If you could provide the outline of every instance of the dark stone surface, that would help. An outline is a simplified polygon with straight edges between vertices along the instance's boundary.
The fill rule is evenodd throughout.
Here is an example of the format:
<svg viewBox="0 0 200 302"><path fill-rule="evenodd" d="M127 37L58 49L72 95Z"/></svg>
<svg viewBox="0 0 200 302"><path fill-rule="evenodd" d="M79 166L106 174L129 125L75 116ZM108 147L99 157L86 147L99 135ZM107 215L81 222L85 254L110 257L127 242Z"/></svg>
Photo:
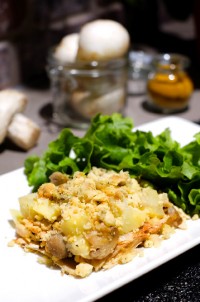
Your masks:
<svg viewBox="0 0 200 302"><path fill-rule="evenodd" d="M97 300L99 302L116 301L114 300L130 302L200 302L200 245L199 245L168 262L128 284L109 294L102 298Z"/></svg>

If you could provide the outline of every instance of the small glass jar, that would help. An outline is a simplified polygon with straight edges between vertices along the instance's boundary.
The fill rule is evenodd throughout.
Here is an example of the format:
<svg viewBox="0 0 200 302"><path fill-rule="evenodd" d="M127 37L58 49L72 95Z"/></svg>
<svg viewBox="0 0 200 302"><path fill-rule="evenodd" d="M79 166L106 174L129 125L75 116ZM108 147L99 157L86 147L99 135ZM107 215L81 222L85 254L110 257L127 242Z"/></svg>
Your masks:
<svg viewBox="0 0 200 302"><path fill-rule="evenodd" d="M147 85L148 103L149 108L154 111L163 113L168 114L177 113L183 111L187 108L189 103L190 97L193 91L193 85L192 81L186 71L189 66L190 61L187 57L177 54L162 54L155 57L153 63L155 68L149 74Z"/></svg>
<svg viewBox="0 0 200 302"><path fill-rule="evenodd" d="M129 70L128 89L128 93L131 95L138 95L145 94L146 92L146 88L148 77L148 75L151 70L151 64L153 59L153 55L151 54L146 53L143 51L130 51L129 54Z"/></svg>
<svg viewBox="0 0 200 302"><path fill-rule="evenodd" d="M117 112L123 113L125 107L127 95L128 60L127 58L116 59L109 61L96 61L86 62L80 61L73 63L62 63L53 56L53 51L51 51L48 58L48 64L47 69L51 84L53 103L53 120L62 126L69 126L74 128L85 129L87 128L91 120L97 113L110 114Z"/></svg>

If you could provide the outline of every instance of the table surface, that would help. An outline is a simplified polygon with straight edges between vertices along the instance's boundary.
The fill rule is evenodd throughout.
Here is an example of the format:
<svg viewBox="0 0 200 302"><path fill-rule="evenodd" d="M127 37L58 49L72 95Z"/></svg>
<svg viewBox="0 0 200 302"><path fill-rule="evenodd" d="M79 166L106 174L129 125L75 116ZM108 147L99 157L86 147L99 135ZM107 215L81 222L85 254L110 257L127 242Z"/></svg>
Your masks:
<svg viewBox="0 0 200 302"><path fill-rule="evenodd" d="M98 300L99 301L112 301L115 299L126 299L126 301L138 302L147 301L165 301L190 302L200 301L200 246L197 246L147 274L113 292ZM50 109L52 103L50 90L36 90L25 87L17 87L17 89L25 92L28 97L28 104L24 114L32 119L41 127L42 131L37 145L29 151L23 151L13 145L7 140L0 146L0 175L22 167L25 159L28 155L33 154L40 155L46 148L49 142L56 138L60 130L57 126L52 124L49 118L48 110ZM129 94L124 114L132 118L135 126L136 126L164 117L165 115L146 111L143 107L146 97L145 95L135 96ZM195 122L200 122L200 91L196 90L193 94L188 109L184 112L175 115ZM76 135L81 136L84 134L84 130L71 129Z"/></svg>
<svg viewBox="0 0 200 302"><path fill-rule="evenodd" d="M35 154L40 155L47 146L50 141L56 138L60 130L57 126L52 124L49 118L48 110L49 110L52 103L50 90L34 90L29 88L23 87L18 87L16 88L24 92L27 96L29 101L24 114L29 117L34 121L41 127L42 131L37 145L33 148L27 152L25 152L14 146L6 139L0 147L0 175L18 168L23 166L24 160L29 154ZM124 115L132 118L135 126L137 126L163 117L167 115L162 114L149 112L142 107L146 99L145 95L136 96L128 95L126 107L124 113ZM193 93L188 110L184 112L175 115L195 122L200 121L200 90L198 90ZM76 135L81 136L84 134L84 130L72 129Z"/></svg>

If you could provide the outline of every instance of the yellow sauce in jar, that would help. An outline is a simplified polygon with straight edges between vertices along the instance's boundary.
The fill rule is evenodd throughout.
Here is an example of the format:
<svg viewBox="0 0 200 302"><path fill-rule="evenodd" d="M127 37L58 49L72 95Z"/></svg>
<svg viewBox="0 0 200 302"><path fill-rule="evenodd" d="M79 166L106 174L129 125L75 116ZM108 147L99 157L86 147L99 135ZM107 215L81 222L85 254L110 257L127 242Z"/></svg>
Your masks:
<svg viewBox="0 0 200 302"><path fill-rule="evenodd" d="M177 111L186 108L188 104L189 100L194 88L192 82L190 78L183 68L184 66L180 64L170 63L172 62L167 62L164 64L158 64L157 68L154 73L150 75L147 85L147 90L150 102L156 107L165 110L173 111Z"/></svg>

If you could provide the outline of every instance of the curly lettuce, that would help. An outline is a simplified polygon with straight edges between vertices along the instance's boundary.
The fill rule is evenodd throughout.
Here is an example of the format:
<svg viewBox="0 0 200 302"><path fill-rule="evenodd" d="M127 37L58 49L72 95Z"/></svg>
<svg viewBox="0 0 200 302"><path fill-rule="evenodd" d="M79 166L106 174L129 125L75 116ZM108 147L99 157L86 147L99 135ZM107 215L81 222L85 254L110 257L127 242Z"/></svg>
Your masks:
<svg viewBox="0 0 200 302"><path fill-rule="evenodd" d="M148 182L158 190L168 193L170 200L176 205L181 208L189 215L200 214L200 133L196 134L192 142L183 147L176 141L172 139L170 130L168 128L158 135L154 136L151 131L147 132L138 130L134 131L134 126L133 122L130 118L121 116L121 114L115 113L109 116L98 114L92 120L90 126L83 137L78 137L74 135L70 129L66 128L61 131L57 139L51 142L45 152L40 156L29 156L24 163L24 172L33 191L36 191L41 184L49 181L49 177L53 172L58 171L72 175L77 170L88 173L92 166L100 167L117 171L123 170L129 172L132 177L136 178L142 182Z"/></svg>

